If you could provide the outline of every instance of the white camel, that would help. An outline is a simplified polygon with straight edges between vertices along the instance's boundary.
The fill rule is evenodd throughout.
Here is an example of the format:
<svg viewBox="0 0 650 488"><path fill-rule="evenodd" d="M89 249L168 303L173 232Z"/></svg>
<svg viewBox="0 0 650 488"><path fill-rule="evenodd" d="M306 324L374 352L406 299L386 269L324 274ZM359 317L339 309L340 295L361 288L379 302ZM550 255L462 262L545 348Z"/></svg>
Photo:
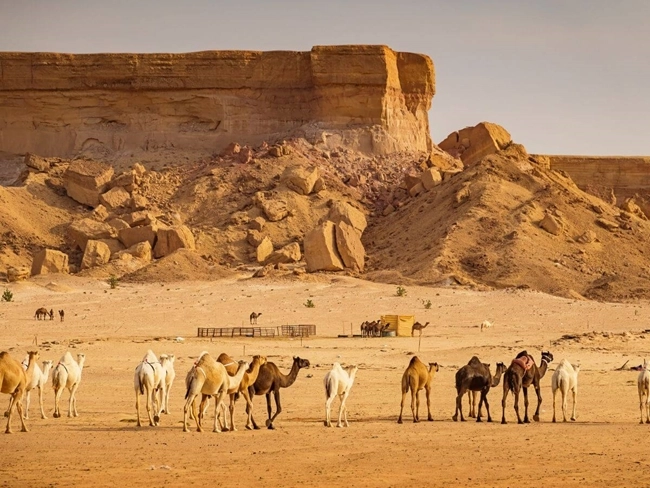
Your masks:
<svg viewBox="0 0 650 488"><path fill-rule="evenodd" d="M331 406L336 396L338 396L340 401L339 413L337 427L342 427L342 415L347 428L349 426L347 418L347 409L345 405L346 401L354 382L356 374L358 370L358 366L354 365L343 368L339 363L334 363L332 369L325 375L324 382L326 397L326 418L324 426L331 427Z"/></svg>
<svg viewBox="0 0 650 488"><path fill-rule="evenodd" d="M43 390L48 380L50 371L53 365L52 360L42 361L42 370L36 362L34 365L34 369L31 382L26 386L25 406L24 410L25 414L25 419L29 419L29 412L31 392L34 388L38 388L39 398L39 402L41 413L41 418L46 419L43 402ZM23 361L22 365L25 370L27 369L29 362L29 357L27 356Z"/></svg>
<svg viewBox="0 0 650 488"><path fill-rule="evenodd" d="M241 360L236 364L238 364L236 372L233 376L228 375L228 386L227 397L229 398L239 392L240 385L246 373L250 366L248 362ZM223 423L218 409L217 414L221 430L237 431L234 425L234 398L229 407L225 404L226 396L224 396L220 405L223 418ZM207 411L210 396L204 395L201 405L206 404L200 409L202 417ZM229 409L230 421L229 425L227 412Z"/></svg>
<svg viewBox="0 0 650 488"><path fill-rule="evenodd" d="M78 417L76 401L76 392L80 384L85 358L84 354L77 354L77 361L75 361L70 352L66 352L54 368L52 375L52 383L55 393L55 408L53 418L61 418L59 405L63 390L67 388L70 393L68 417Z"/></svg>
<svg viewBox="0 0 650 488"><path fill-rule="evenodd" d="M567 413L568 394L571 390L573 399L573 405L571 418L572 422L576 420L576 409L578 385L578 376L580 365L573 365L564 358L559 364L552 377L553 407L553 418L552 422L556 422L556 399L557 391L560 390L562 397L562 405L563 421L567 422Z"/></svg>
<svg viewBox="0 0 650 488"><path fill-rule="evenodd" d="M141 427L140 414L140 395L146 394L146 407L150 426L155 426L159 424L160 419L160 415L165 397L166 375L166 371L158 360L157 356L149 349L140 364L136 367L134 377L134 385L136 400L137 426Z"/></svg>
<svg viewBox="0 0 650 488"><path fill-rule="evenodd" d="M637 382L638 384L638 388L640 412L641 416L640 423L644 424L644 409L646 413L646 423L650 423L650 364L644 358L643 369L638 376Z"/></svg>
<svg viewBox="0 0 650 488"><path fill-rule="evenodd" d="M166 372L165 388L164 407L162 412L169 415L169 398L171 387L176 375L174 367L175 356L173 355L162 354L160 357L160 362L165 370Z"/></svg>

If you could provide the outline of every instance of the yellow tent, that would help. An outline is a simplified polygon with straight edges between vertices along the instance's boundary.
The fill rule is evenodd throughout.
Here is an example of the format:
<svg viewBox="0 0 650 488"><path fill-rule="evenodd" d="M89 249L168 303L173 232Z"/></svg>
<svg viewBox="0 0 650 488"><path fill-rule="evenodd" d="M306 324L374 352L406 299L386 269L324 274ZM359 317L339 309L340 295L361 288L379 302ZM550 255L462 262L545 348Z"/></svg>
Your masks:
<svg viewBox="0 0 650 488"><path fill-rule="evenodd" d="M382 315L381 318L382 323L389 323L390 325L387 331L395 331L397 336L411 336L412 328L415 321L415 316L411 315Z"/></svg>

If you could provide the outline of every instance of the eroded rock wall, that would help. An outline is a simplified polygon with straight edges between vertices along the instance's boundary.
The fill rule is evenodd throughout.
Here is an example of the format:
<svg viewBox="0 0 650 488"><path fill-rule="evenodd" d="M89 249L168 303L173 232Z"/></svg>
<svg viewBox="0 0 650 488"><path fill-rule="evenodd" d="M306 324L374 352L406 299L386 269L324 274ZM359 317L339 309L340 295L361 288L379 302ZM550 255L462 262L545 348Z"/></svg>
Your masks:
<svg viewBox="0 0 650 488"><path fill-rule="evenodd" d="M286 136L299 129L309 137L326 145L330 136L335 143L347 143L362 151L383 154L399 151L429 151L431 146L427 113L436 87L432 60L424 55L395 52L385 46L332 46L314 48L309 52L272 52L212 51L182 54L110 54L0 53L0 151L19 154L32 152L45 156L70 157L86 149L96 147L110 151L135 150L149 151L166 148L218 151L233 141L249 144Z"/></svg>

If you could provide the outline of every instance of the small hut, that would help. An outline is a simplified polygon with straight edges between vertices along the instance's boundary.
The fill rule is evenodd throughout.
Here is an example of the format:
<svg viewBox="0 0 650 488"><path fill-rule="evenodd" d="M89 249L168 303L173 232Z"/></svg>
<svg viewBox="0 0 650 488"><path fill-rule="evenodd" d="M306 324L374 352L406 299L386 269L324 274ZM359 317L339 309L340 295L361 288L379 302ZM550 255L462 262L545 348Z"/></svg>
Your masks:
<svg viewBox="0 0 650 488"><path fill-rule="evenodd" d="M415 315L382 315L381 320L383 324L389 323L390 325L387 330L395 332L397 336L411 336L412 328L415 321Z"/></svg>

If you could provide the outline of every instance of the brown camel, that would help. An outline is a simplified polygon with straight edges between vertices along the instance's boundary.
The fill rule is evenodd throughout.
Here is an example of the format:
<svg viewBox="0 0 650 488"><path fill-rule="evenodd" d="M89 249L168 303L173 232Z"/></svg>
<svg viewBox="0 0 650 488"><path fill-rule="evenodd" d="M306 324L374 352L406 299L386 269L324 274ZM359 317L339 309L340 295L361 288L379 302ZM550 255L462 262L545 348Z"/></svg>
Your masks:
<svg viewBox="0 0 650 488"><path fill-rule="evenodd" d="M257 319L263 314L261 313L252 312L249 317L250 325L256 325L257 323Z"/></svg>
<svg viewBox="0 0 650 488"><path fill-rule="evenodd" d="M457 421L459 411L461 421L465 421L462 411L462 399L467 391L470 396L470 408L472 397L476 404L474 394L480 392L481 396L478 407L477 422L481 422L481 408L484 402L487 412L487 421L492 423L487 395L491 387L496 387L499 383L502 375L506 370L505 364L498 362L494 378L489 369L490 364L482 363L477 356L473 356L467 364L458 370L455 377L456 381L457 396L456 401L456 411L452 418Z"/></svg>
<svg viewBox="0 0 650 488"><path fill-rule="evenodd" d="M420 337L422 334L422 330L428 326L430 322L426 322L424 325L419 322L415 322L412 327L412 338L414 335L414 333L417 329L420 333Z"/></svg>
<svg viewBox="0 0 650 488"><path fill-rule="evenodd" d="M24 370L20 362L14 359L6 352L0 352L0 392L11 395L7 417L6 434L11 433L11 419L14 405L16 406L21 422L21 431L27 432L28 430L25 424L24 417L22 400L25 393L26 386L31 380L35 365L40 354L36 351L28 352L29 360L27 371Z"/></svg>
<svg viewBox="0 0 650 488"><path fill-rule="evenodd" d="M37 320L41 320L42 318L44 321L49 314L49 313L46 308L42 307L38 309L37 309L34 316Z"/></svg>
<svg viewBox="0 0 650 488"><path fill-rule="evenodd" d="M48 314L50 318L50 320L54 320L54 313L53 309L50 309L49 313L48 311Z"/></svg>
<svg viewBox="0 0 650 488"><path fill-rule="evenodd" d="M230 431L236 431L234 424L234 408L235 402L238 398L239 394L243 396L246 402L246 409L248 416L246 428L252 431L252 403L248 388L253 385L257 379L261 366L267 363L266 357L255 355L249 368L246 372L238 388L234 391L229 390L228 393L230 397L230 404L229 408L230 414ZM224 364L229 375L235 375L237 362L225 353L221 353L216 361Z"/></svg>
<svg viewBox="0 0 650 488"><path fill-rule="evenodd" d="M59 310L58 311L60 317L60 321L63 322L64 320L65 313L63 309Z"/></svg>
<svg viewBox="0 0 650 488"><path fill-rule="evenodd" d="M519 424L530 422L528 416L528 389L532 384L535 389L538 400L537 408L533 417L533 421L539 421L539 413L542 400L541 396L540 381L544 376L547 370L549 363L553 361L553 355L549 352L542 351L541 358L541 364L538 368L532 356L528 355L527 351L522 351L517 356L505 372L503 383L502 414L502 424L506 424L505 412L506 400L509 391L512 391L515 398L514 407ZM519 392L523 388L525 411L523 422L519 413Z"/></svg>
<svg viewBox="0 0 650 488"><path fill-rule="evenodd" d="M272 362L268 362L260 367L260 371L256 380L249 388L249 394L251 401L254 395L266 395L268 418L266 422L267 429L274 429L273 422L282 411L280 397L280 389L290 387L295 381L298 375L300 369L310 367L310 362L306 359L302 359L298 357L294 357L292 367L288 375L282 374L276 365ZM247 408L247 413L250 413L251 421L254 429L259 429L252 415L252 402L251 406ZM275 396L276 412L272 416L271 393Z"/></svg>
<svg viewBox="0 0 650 488"><path fill-rule="evenodd" d="M431 383L435 373L439 371L439 367L437 363L429 363L429 367L415 355L411 360L403 375L401 387L402 391L402 398L398 423L402 423L402 416L405 399L409 389L411 392L411 408L413 416L413 423L419 422L419 391L424 388L426 393L428 416L428 421L433 421L430 409L430 401Z"/></svg>

